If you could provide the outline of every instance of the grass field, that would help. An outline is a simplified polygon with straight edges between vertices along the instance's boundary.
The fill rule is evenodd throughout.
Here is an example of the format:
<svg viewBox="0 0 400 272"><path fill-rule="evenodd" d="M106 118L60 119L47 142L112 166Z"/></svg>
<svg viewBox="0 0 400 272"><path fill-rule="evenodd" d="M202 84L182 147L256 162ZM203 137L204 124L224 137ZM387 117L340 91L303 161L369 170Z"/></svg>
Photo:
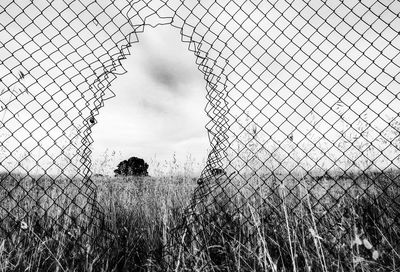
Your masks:
<svg viewBox="0 0 400 272"><path fill-rule="evenodd" d="M82 183L74 181L79 186L71 186L69 180L58 180L54 183L45 178L35 180L17 175L2 177L2 185L9 189L20 183L28 193L16 188L9 194L0 195L1 208L0 271L268 271L400 271L400 221L399 172L391 172L346 176L301 177L297 176L282 177L273 174L251 179L251 183L245 183L242 179L234 178L229 182L223 177L205 182L199 189L194 178L184 174L158 177L96 178L94 182L98 188L97 195L91 195L91 190ZM88 196L95 196L102 206L105 217L90 222L90 203L83 197L79 196L78 191L87 192ZM195 204L183 219L182 212L191 202ZM16 205L20 198L30 195L22 204ZM67 196L61 196L61 191L68 191ZM203 196L210 188L213 193ZM14 217L7 216L10 210Z"/></svg>

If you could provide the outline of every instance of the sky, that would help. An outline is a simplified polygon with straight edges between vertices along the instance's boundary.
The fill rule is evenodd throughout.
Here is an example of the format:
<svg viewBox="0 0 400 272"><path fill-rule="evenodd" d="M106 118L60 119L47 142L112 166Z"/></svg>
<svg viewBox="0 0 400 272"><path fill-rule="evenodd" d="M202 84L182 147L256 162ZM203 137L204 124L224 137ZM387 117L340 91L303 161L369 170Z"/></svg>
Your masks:
<svg viewBox="0 0 400 272"><path fill-rule="evenodd" d="M59 1L54 7L48 3L26 4L20 6L10 2L3 5L8 8L0 16L1 25L7 26L0 36L0 57L6 61L0 67L0 80L1 122L7 127L0 127L0 135L2 140L1 155L7 157L6 169L10 170L18 166L18 161L23 161L25 165L30 165L29 160L35 160L45 171L48 165L54 165L47 172L58 172L55 164L64 165L73 150L62 152L76 128L82 126L82 116L91 115L85 102L97 95L88 82L94 81L103 70L99 65L104 64L101 56L105 51L94 42L85 40L95 32L102 29L99 22L94 23L90 13L84 12L80 14L81 21L73 19L77 16ZM174 157L183 164L189 155L193 161L204 162L209 148L208 137L205 126L208 121L204 109L206 105L206 82L197 67L194 54L188 50L188 44L182 42L179 30L169 25L155 27L147 26L143 34L139 35L140 42L132 44L128 58L122 61L123 67L128 73L120 74L123 69L119 68L119 74L110 87L116 96L105 101L105 105L96 117L97 122L92 129L92 137L94 141L92 148L92 161L101 158L106 150L121 154L120 159L127 159L132 156L143 158L147 161L171 161ZM124 34L132 30L122 27L113 29L103 28L111 33L123 34L120 38L125 38ZM96 35L95 39L108 38L108 33L102 32ZM76 1L74 7L78 11L85 8ZM114 14L113 18L122 24L119 14ZM62 18L56 18L59 10L64 10ZM23 159L28 151L30 158ZM103 19L99 18L100 23L106 24ZM116 53L110 49L107 54ZM90 48L96 54L90 54ZM71 128L71 122L77 126ZM29 21L34 18L34 25ZM104 48L109 45L103 42ZM67 55L69 61L64 61ZM24 50L18 50L22 46Z"/></svg>
<svg viewBox="0 0 400 272"><path fill-rule="evenodd" d="M219 2L211 1L197 5L197 1L187 1L184 8L177 0L181 16L194 11L184 22L175 17L174 25L184 24L182 33L193 40L191 46L202 46L199 54L207 57L205 73L212 71L209 97L219 97L218 103L208 104L209 113L217 118L221 111L211 107L220 104L229 106L228 119L214 118L229 128L227 136L231 149L233 140L247 146L248 133L242 133L244 128L257 129L260 142L291 143L290 139L310 158L310 149L318 143L328 150L334 150L335 154L318 153L310 164L312 168L323 157L332 163L331 157L341 155L345 152L336 148L338 141L348 141L340 126L357 134L351 126L359 121L370 123L370 144L375 145L391 119L397 116L400 105L400 37L399 1L360 1L359 0L273 1L230 1L222 11ZM26 2L20 6L9 0L9 4L0 4L7 11L0 14L0 22L8 28L0 34L0 54L4 61L0 68L0 106L2 126L0 132L4 145L3 152L11 161L7 169L12 169L20 163L15 154L28 152L41 165L51 165L57 171L62 159L67 163L70 156L63 149L71 138L67 135L83 125L88 126L101 91L108 90L106 85L112 75L104 72L114 67L129 34L134 26L128 23L118 10L109 6L106 13L102 13L104 5L94 4L86 7L78 0L72 6L60 1L55 5L49 2ZM189 153L198 160L203 160L209 147L205 126L208 120L204 111L206 104L206 83L196 65L194 55L180 39L180 31L169 26L148 27L139 36L140 42L132 45L131 54L122 64L127 73L118 76L110 88L117 96L106 101L93 128L93 158L100 156L106 149L120 151L124 160L134 155L149 160L156 155L161 160L170 159L173 153L181 160ZM142 8L139 0L132 12L132 23L146 17L151 10ZM391 163L396 153L381 145L375 148L378 152L385 151L385 163ZM233 151L227 160L243 163L242 156ZM227 94L226 101L221 101L220 94ZM58 10L64 10L61 19ZM76 21L76 11L81 11ZM119 67L117 74L124 70Z"/></svg>
<svg viewBox="0 0 400 272"><path fill-rule="evenodd" d="M156 157L158 161L171 160L175 152L177 159L183 162L189 154L198 161L204 160L209 146L205 125L208 120L204 110L206 103L205 81L202 74L196 67L194 54L187 49L187 44L180 40L179 30L168 25L161 25L154 28L149 26L139 37L139 42L132 44L131 53L122 63L127 73L120 75L112 83L111 89L117 96L106 101L97 118L98 122L93 129L93 158L100 158L106 149L121 152L124 159L134 156L140 157L148 161Z"/></svg>

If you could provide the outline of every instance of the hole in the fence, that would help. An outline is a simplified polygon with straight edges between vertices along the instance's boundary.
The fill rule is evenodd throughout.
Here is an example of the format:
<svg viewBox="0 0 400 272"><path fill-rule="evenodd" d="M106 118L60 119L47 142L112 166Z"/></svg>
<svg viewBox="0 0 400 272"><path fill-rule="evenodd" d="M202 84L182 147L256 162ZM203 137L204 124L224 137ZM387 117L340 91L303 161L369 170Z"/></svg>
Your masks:
<svg viewBox="0 0 400 272"><path fill-rule="evenodd" d="M130 50L131 54L122 63L127 73L118 76L112 84L111 88L116 95L113 99L106 101L104 106L96 117L96 124L93 129L93 143L92 170L94 174L109 175L113 176L119 162L134 156L144 159L149 165L148 171L151 176L169 173L173 170L179 172L197 176L204 166L209 146L205 125L209 121L204 111L206 100L205 82L202 74L197 68L194 54L188 50L187 44L181 41L179 31L171 26L159 26L155 28L148 27L139 37L139 42L132 44Z"/></svg>

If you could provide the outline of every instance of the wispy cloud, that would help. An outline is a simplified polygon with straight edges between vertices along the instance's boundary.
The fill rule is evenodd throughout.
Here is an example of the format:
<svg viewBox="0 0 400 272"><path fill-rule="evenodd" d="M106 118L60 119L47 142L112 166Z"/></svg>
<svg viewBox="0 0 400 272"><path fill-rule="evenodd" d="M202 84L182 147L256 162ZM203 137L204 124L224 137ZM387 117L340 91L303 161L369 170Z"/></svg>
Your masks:
<svg viewBox="0 0 400 272"><path fill-rule="evenodd" d="M152 114L158 115L163 114L169 114L171 110L171 108L164 104L159 100L154 100L146 98L141 98L138 103L144 110Z"/></svg>

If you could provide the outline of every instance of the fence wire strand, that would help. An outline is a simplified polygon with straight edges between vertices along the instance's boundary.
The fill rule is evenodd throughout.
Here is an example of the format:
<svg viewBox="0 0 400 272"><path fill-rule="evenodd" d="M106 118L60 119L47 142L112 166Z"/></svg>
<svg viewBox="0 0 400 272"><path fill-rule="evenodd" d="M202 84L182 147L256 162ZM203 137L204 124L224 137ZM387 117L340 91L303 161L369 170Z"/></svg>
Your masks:
<svg viewBox="0 0 400 272"><path fill-rule="evenodd" d="M150 25L170 24L180 30L181 38L196 57L196 62L205 79L207 105L205 110L210 119L206 126L212 148L190 204L182 213L182 220L170 229L168 241L164 248L167 266L176 270L237 271L232 259L237 255L244 256L242 271L265 271L276 266L292 269L293 248L283 241L291 236L277 227L284 225L289 229L311 226L303 231L305 244L318 244L336 257L345 252L341 245L356 234L371 232L369 239L379 242L378 230L385 230L384 238L399 235L400 99L400 5L398 1L315 0L233 1L154 1L105 0L37 1L3 0L0 4L0 140L0 235L18 243L24 242L12 238L15 232L27 229L39 239L55 239L54 234L61 229L69 239L85 248L81 254L89 254L88 244L105 245L104 239L112 239L112 233L103 225L104 214L96 198L96 185L91 179L91 132L104 101L115 96L111 88L113 79L125 72L122 66L133 44L139 41L140 34ZM276 244L264 245L261 237L274 237ZM358 221L348 223L349 214L357 214ZM259 260L267 255L278 263ZM326 264L331 270L338 264ZM298 262L308 262L303 255ZM394 251L400 252L397 242Z"/></svg>

